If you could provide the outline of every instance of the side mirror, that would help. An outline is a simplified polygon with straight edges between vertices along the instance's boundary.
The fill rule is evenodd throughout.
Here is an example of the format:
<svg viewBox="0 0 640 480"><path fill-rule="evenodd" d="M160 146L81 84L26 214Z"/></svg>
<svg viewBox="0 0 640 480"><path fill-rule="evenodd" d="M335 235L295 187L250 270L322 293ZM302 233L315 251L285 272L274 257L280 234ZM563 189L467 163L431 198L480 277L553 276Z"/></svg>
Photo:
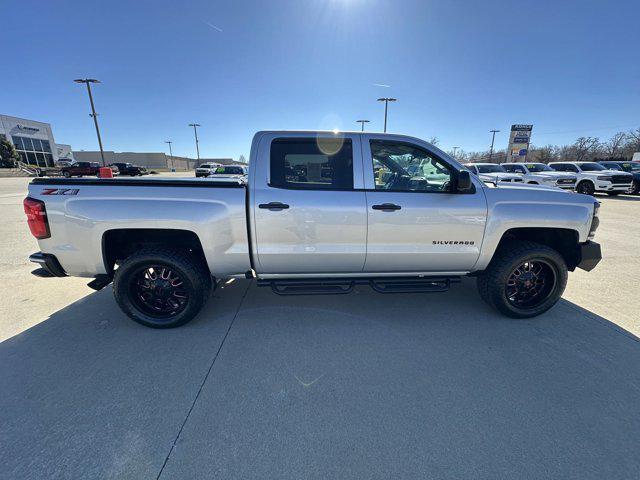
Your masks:
<svg viewBox="0 0 640 480"><path fill-rule="evenodd" d="M473 185L471 179L470 172L466 170L459 170L457 177L457 192L467 192L471 190Z"/></svg>

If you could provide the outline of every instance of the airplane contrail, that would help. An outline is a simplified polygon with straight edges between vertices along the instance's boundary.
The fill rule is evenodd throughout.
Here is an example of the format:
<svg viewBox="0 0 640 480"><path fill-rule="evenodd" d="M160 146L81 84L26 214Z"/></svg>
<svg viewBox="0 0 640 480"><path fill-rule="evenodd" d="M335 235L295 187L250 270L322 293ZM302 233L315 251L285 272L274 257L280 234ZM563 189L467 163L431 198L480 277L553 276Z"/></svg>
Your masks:
<svg viewBox="0 0 640 480"><path fill-rule="evenodd" d="M218 32L222 32L224 31L220 28L208 22L204 21L203 23L204 23L210 27L218 31Z"/></svg>
<svg viewBox="0 0 640 480"><path fill-rule="evenodd" d="M391 87L391 85L375 83L371 85L373 85L373 86L389 88Z"/></svg>

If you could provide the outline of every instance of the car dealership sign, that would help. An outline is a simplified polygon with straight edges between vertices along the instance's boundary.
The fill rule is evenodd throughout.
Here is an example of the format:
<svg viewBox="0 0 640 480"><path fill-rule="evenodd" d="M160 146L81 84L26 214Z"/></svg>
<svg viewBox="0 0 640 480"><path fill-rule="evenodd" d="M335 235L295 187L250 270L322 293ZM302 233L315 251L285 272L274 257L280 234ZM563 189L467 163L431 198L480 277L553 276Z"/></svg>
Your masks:
<svg viewBox="0 0 640 480"><path fill-rule="evenodd" d="M511 130L507 152L507 162L522 162L526 161L526 156L528 152L531 134L533 125L527 124L516 124L511 126Z"/></svg>

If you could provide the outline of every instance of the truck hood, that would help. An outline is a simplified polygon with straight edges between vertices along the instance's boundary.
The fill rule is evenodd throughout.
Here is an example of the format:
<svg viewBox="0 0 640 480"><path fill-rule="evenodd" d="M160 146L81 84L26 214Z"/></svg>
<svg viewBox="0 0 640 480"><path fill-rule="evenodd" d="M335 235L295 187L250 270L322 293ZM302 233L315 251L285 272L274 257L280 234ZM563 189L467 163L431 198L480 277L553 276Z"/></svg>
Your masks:
<svg viewBox="0 0 640 480"><path fill-rule="evenodd" d="M614 175L619 176L629 176L631 180L634 176L630 173L621 171L613 170L604 170L602 171L597 171L581 172L582 175L594 178L598 176L610 176Z"/></svg>
<svg viewBox="0 0 640 480"><path fill-rule="evenodd" d="M530 190L539 192L545 190L543 191L561 192L565 194L570 194L570 193L560 188L554 186L529 184L523 183L499 183L497 184L487 184L489 188L509 189L526 190Z"/></svg>
<svg viewBox="0 0 640 480"><path fill-rule="evenodd" d="M545 171L543 172L532 172L532 175L553 179L575 179L576 175L572 173L560 172L555 172Z"/></svg>
<svg viewBox="0 0 640 480"><path fill-rule="evenodd" d="M503 180L508 179L512 180L522 178L519 175L505 172L493 172L489 173L481 173L478 175L481 179L490 181L497 180Z"/></svg>

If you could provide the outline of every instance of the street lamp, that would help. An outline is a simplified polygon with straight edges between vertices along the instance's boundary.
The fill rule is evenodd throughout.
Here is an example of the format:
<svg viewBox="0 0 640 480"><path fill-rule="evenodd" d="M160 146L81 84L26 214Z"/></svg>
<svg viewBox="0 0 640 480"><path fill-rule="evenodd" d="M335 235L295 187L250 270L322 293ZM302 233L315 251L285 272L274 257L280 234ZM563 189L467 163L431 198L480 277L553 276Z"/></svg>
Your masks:
<svg viewBox="0 0 640 480"><path fill-rule="evenodd" d="M377 101L384 101L385 103L384 126L384 131L386 134L387 128L387 121L388 103L397 101L398 100L394 98L385 97L377 99Z"/></svg>
<svg viewBox="0 0 640 480"><path fill-rule="evenodd" d="M172 148L172 141L166 141L163 143L167 143L169 146L170 153L170 157L173 169L174 167L175 169L175 165L173 161Z"/></svg>
<svg viewBox="0 0 640 480"><path fill-rule="evenodd" d="M362 132L364 132L364 124L366 123L370 123L370 121L368 120L357 120L356 123L361 123L362 128L361 129Z"/></svg>
<svg viewBox="0 0 640 480"><path fill-rule="evenodd" d="M500 132L500 130L492 129L494 130L490 130L490 133L492 133L492 140L490 150L490 154L489 161L491 164L492 160L493 152L494 147L495 135L497 132Z"/></svg>
<svg viewBox="0 0 640 480"><path fill-rule="evenodd" d="M86 84L92 112L91 116L93 117L94 122L99 145L102 163L102 166L106 166L104 155L103 147L100 134L97 117L95 110L90 84L93 83L102 83L98 80L94 79L75 79L74 82L78 83L82 83Z"/></svg>
<svg viewBox="0 0 640 480"><path fill-rule="evenodd" d="M197 154L197 163L196 167L200 166L199 165L200 158L199 149L199 142L197 134L197 127L201 126L201 125L196 123L192 123L188 126L192 126L194 130L195 139Z"/></svg>

